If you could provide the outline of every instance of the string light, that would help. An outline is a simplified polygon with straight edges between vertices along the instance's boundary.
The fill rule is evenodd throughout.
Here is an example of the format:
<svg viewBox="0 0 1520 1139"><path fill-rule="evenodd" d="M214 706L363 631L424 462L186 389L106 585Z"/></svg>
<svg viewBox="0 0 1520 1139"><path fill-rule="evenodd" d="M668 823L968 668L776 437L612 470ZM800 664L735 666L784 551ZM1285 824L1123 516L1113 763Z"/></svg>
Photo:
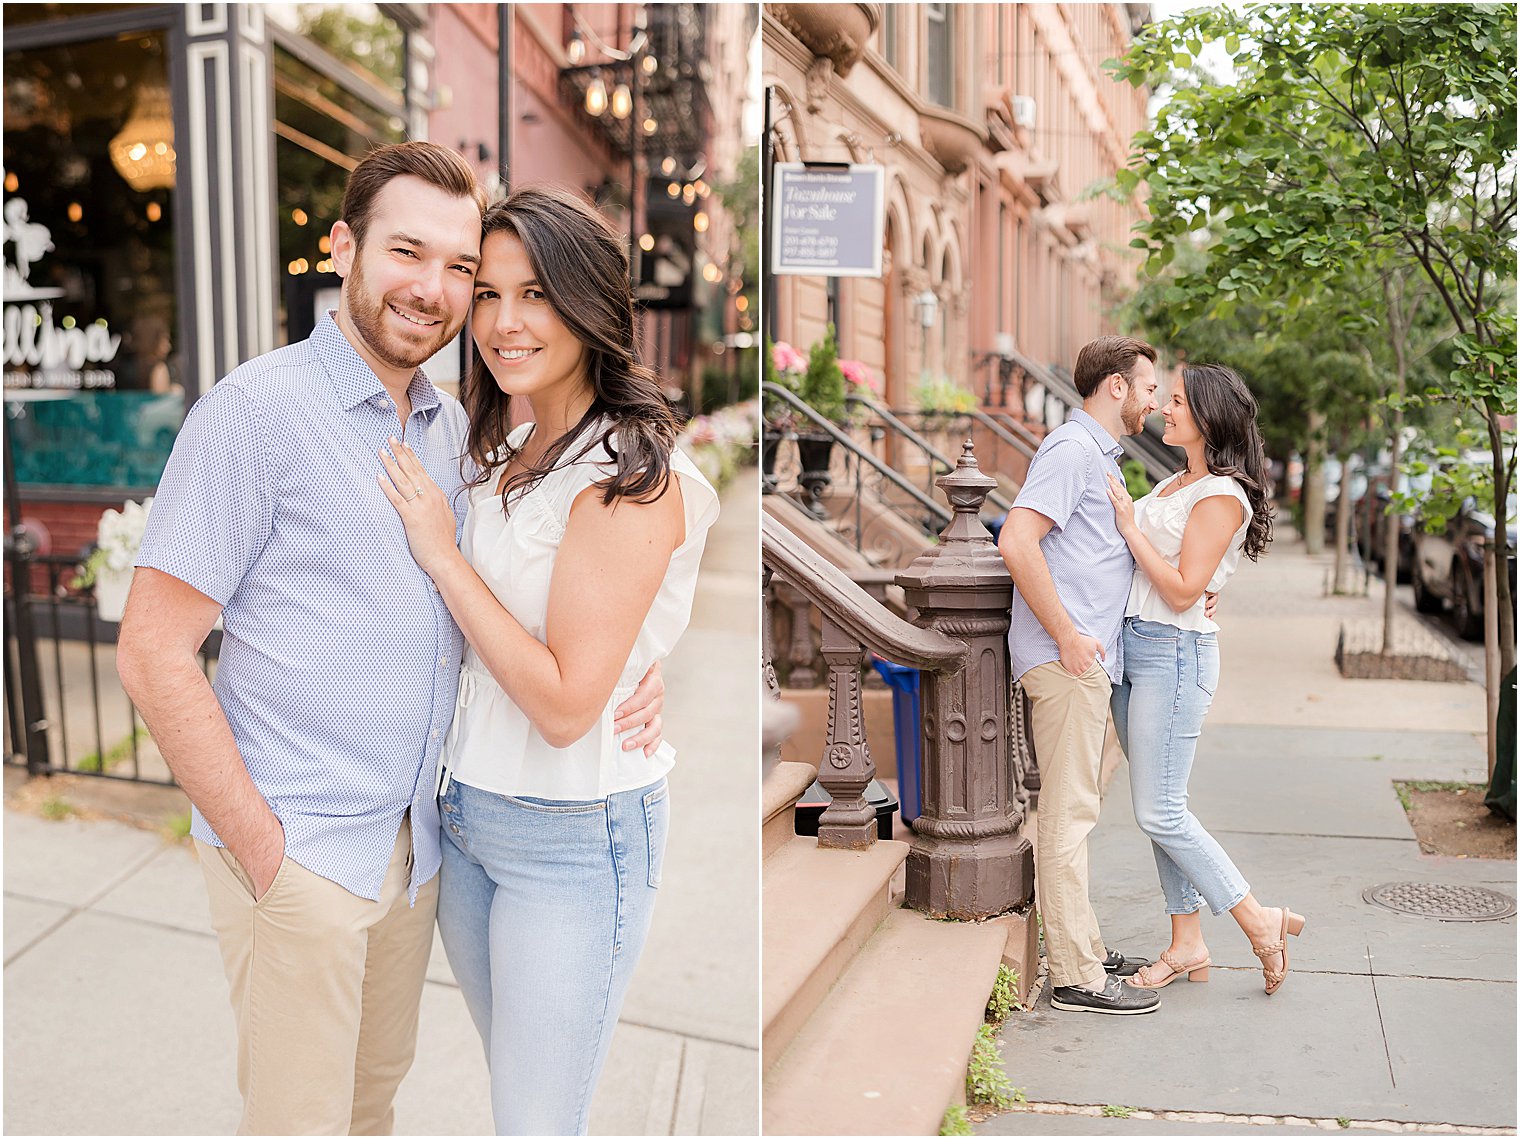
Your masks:
<svg viewBox="0 0 1520 1139"><path fill-rule="evenodd" d="M632 112L632 98L630 90L626 84L618 83L611 93L610 104L611 113L614 118L620 120L626 119Z"/></svg>
<svg viewBox="0 0 1520 1139"><path fill-rule="evenodd" d="M693 227L697 233L706 233L709 227L709 220L708 215L704 212L698 211L693 218Z"/></svg>
<svg viewBox="0 0 1520 1139"><path fill-rule="evenodd" d="M302 209L298 207L292 210L291 217L293 222L298 226L305 226L309 220L306 212Z"/></svg>
<svg viewBox="0 0 1520 1139"><path fill-rule="evenodd" d="M642 126L644 133L648 135L652 135L658 130L658 123L656 119L652 117L648 117L643 120Z"/></svg>
<svg viewBox="0 0 1520 1139"><path fill-rule="evenodd" d="M77 202L71 202L67 208L67 216L71 222L79 222L82 218L83 211L81 205Z"/></svg>
<svg viewBox="0 0 1520 1139"><path fill-rule="evenodd" d="M157 222L161 219L162 211L158 202L149 202L146 207L145 213L147 218L150 222Z"/></svg>
<svg viewBox="0 0 1520 1139"><path fill-rule="evenodd" d="M585 99L585 108L588 114L594 117L599 117L607 110L608 98L606 87L599 74L596 74L587 88Z"/></svg>
<svg viewBox="0 0 1520 1139"><path fill-rule="evenodd" d="M654 250L655 242L654 236L650 233L646 233L640 236L638 243L641 249L646 252Z"/></svg>

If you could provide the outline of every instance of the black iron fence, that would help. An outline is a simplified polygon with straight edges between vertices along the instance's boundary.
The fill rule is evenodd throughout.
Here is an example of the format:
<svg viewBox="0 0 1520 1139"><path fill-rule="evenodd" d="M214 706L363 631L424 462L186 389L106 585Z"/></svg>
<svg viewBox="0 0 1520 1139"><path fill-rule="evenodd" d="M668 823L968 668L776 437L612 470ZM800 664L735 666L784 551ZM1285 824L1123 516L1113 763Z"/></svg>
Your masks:
<svg viewBox="0 0 1520 1139"><path fill-rule="evenodd" d="M4 692L5 763L37 775L65 773L164 785L175 782L117 677L115 662L116 623L100 619L92 586L75 587L81 560L70 556L34 554L14 531L7 538L8 579L4 591ZM201 650L202 666L209 678L221 637L214 632Z"/></svg>

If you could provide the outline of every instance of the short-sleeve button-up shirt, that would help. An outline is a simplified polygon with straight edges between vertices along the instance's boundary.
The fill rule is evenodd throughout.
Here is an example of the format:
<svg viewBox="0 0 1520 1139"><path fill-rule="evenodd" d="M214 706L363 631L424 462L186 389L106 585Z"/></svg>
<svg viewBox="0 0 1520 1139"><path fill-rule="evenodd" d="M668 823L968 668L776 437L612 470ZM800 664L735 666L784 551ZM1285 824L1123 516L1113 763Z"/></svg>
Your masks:
<svg viewBox="0 0 1520 1139"><path fill-rule="evenodd" d="M1117 461L1123 448L1087 411L1075 409L1067 421L1044 438L1013 506L1034 510L1054 523L1040 544L1058 596L1076 628L1104 645L1104 668L1115 684L1123 677L1121 633L1135 562L1117 527L1106 483L1107 474L1122 478ZM1060 657L1059 647L1014 587L1009 637L1010 657L1015 677Z"/></svg>
<svg viewBox="0 0 1520 1139"><path fill-rule="evenodd" d="M253 781L285 828L286 857L364 898L378 899L404 812L412 810L413 866L409 897L437 872L441 858L432 776L454 709L464 640L438 592L410 554L403 525L377 483L380 450L391 436L403 436L464 521L461 462L467 436L464 410L417 370L410 383L411 413L402 432L393 401L328 314L309 338L240 365L197 402L185 420L157 493L137 563L173 575L223 605L224 634L213 687ZM223 845L197 809L191 832L204 842Z"/></svg>

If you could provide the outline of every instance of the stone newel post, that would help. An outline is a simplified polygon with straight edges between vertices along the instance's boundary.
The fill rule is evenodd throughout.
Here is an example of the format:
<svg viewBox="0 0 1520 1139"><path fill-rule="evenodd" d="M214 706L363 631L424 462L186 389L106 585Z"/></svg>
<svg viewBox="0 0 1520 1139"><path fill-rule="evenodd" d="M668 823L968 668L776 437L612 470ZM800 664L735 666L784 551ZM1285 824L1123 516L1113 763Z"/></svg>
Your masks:
<svg viewBox="0 0 1520 1139"><path fill-rule="evenodd" d="M1018 832L1022 822L1011 752L1012 720L1007 642L1013 585L990 534L979 520L979 510L996 481L980 473L969 439L954 471L938 480L955 512L938 545L915 560L895 579L918 612L915 623L963 641L971 648L964 666L956 672L922 674L923 813L911 824L916 835L907 863L907 905L932 916L979 920L1027 905L1033 894L1033 858L1030 844Z"/></svg>

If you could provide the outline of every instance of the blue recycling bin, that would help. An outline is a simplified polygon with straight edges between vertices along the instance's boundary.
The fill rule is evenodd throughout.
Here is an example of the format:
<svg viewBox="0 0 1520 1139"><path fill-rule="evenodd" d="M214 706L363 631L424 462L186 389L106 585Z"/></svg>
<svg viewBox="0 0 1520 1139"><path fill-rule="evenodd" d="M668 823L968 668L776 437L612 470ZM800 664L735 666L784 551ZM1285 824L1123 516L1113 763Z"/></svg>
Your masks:
<svg viewBox="0 0 1520 1139"><path fill-rule="evenodd" d="M887 661L873 655L872 664L892 691L894 734L897 759L898 793L901 819L907 824L920 815L922 806L921 777L921 711L919 670Z"/></svg>

